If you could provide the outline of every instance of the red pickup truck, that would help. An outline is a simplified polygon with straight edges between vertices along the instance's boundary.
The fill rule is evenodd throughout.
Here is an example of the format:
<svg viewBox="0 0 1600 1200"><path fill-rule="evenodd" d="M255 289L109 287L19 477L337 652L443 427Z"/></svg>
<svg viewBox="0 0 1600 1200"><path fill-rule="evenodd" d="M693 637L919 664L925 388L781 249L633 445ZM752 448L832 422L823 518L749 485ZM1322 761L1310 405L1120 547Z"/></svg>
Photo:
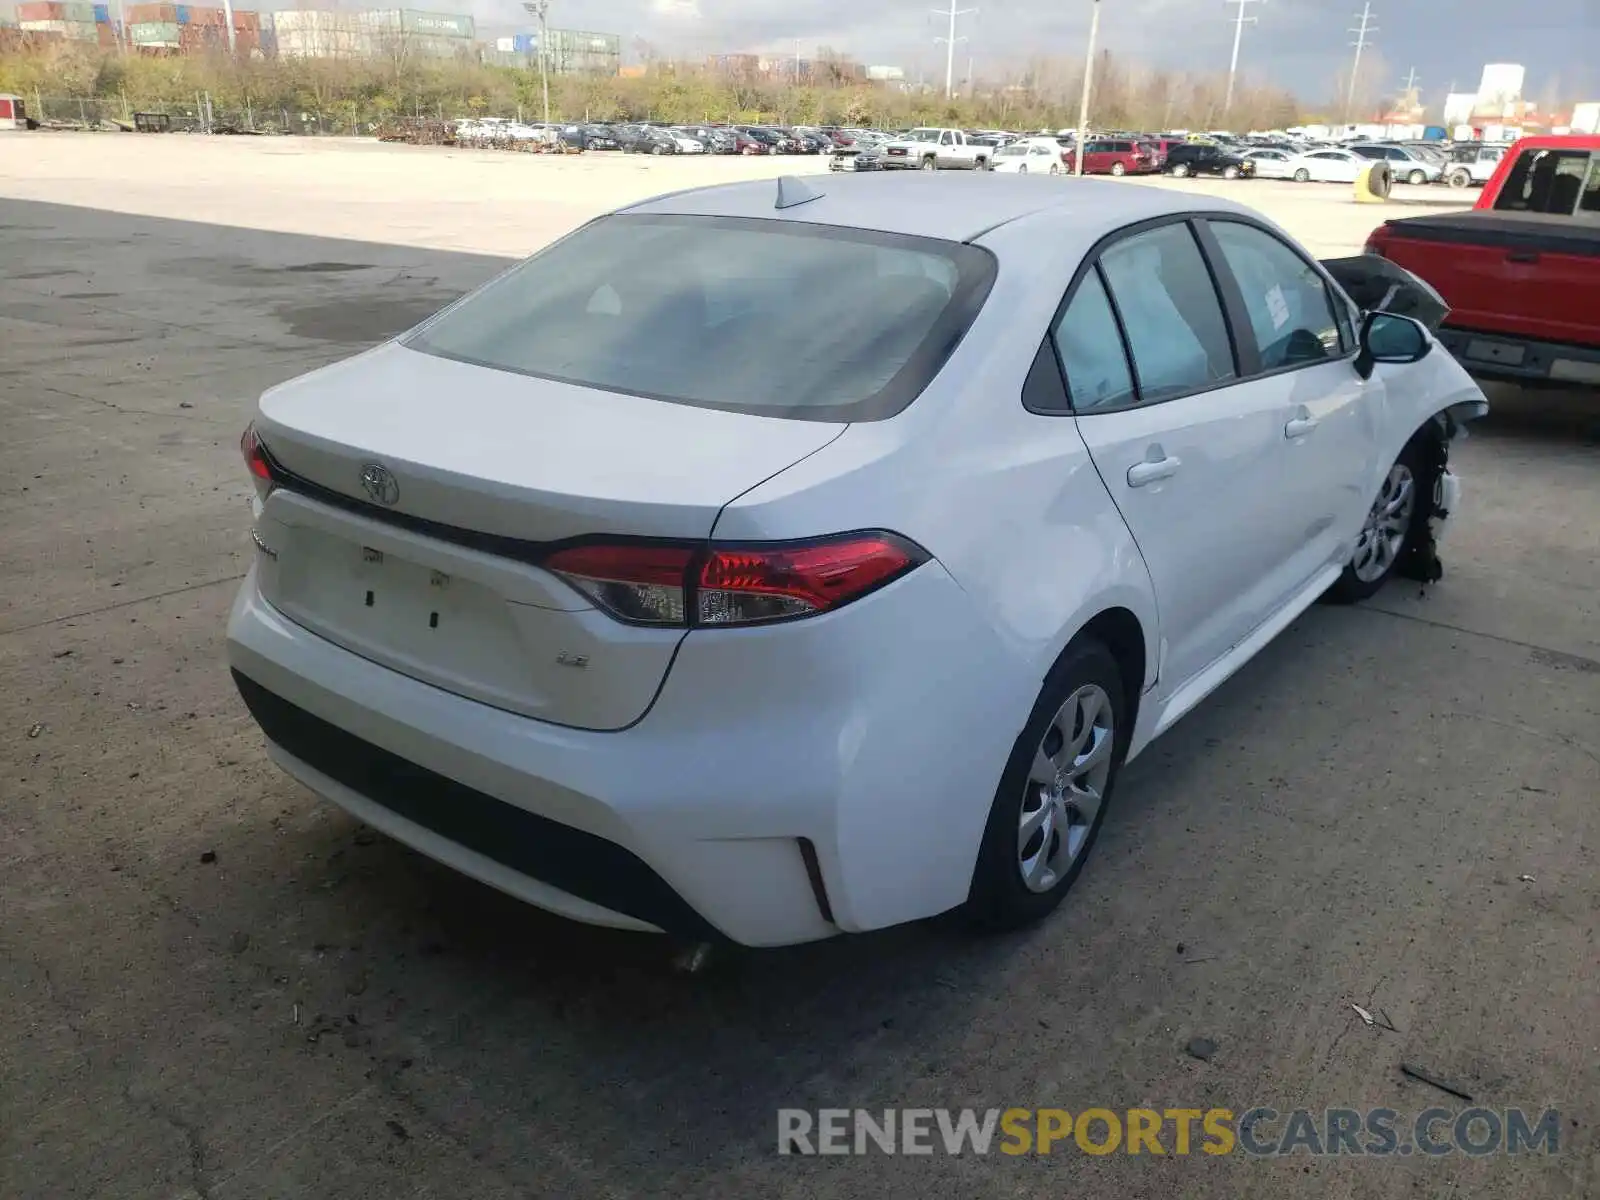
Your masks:
<svg viewBox="0 0 1600 1200"><path fill-rule="evenodd" d="M1479 377L1533 383L1600 385L1600 136L1563 136L1523 138L1507 153L1471 211L1391 219L1371 235L1365 252L1387 258L1431 283L1452 310L1438 333L1442 343L1471 371Z"/></svg>

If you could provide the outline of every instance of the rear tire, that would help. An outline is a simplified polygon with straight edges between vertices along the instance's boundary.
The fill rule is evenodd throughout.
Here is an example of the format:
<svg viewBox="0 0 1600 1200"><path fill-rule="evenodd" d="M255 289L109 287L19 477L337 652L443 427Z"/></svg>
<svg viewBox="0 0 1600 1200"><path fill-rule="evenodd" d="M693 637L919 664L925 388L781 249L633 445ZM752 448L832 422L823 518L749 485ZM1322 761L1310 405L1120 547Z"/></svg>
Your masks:
<svg viewBox="0 0 1600 1200"><path fill-rule="evenodd" d="M1028 169L1025 163L1019 166L1017 173L1021 175L1025 175L1028 173Z"/></svg>
<svg viewBox="0 0 1600 1200"><path fill-rule="evenodd" d="M1452 171L1448 178L1449 186L1456 189L1463 189L1469 186L1471 182L1471 176L1469 171L1463 170Z"/></svg>
<svg viewBox="0 0 1600 1200"><path fill-rule="evenodd" d="M1187 178L1190 174L1190 169L1188 165L1184 164L1178 164L1172 168L1172 174L1178 178Z"/></svg>
<svg viewBox="0 0 1600 1200"><path fill-rule="evenodd" d="M1406 447L1387 474L1357 540L1355 554L1327 595L1336 603L1353 603L1372 598L1391 579L1413 545L1425 532L1431 514L1434 482L1425 468L1426 457L1415 440Z"/></svg>
<svg viewBox="0 0 1600 1200"><path fill-rule="evenodd" d="M1124 176L1126 172L1126 168L1124 164L1120 162L1114 162L1110 169L1110 173L1115 177L1120 177Z"/></svg>
<svg viewBox="0 0 1600 1200"><path fill-rule="evenodd" d="M1061 172L1061 167L1059 163L1051 165L1049 172L1050 176L1058 176Z"/></svg>
<svg viewBox="0 0 1600 1200"><path fill-rule="evenodd" d="M1052 669L1004 767L976 862L963 916L978 929L992 931L1020 928L1040 920L1057 908L1081 872L1099 835L1131 735L1130 711L1117 661L1102 643L1087 637L1074 641Z"/></svg>

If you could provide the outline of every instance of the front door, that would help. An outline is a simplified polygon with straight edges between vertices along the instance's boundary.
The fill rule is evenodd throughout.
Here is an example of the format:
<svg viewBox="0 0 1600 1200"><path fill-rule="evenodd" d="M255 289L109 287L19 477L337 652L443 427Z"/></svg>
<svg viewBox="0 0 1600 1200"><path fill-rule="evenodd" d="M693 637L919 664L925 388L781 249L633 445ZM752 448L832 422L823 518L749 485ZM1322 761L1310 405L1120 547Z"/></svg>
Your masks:
<svg viewBox="0 0 1600 1200"><path fill-rule="evenodd" d="M1270 613L1286 544L1273 493L1283 454L1282 398L1275 389L1240 380L1219 296L1189 223L1180 221L1130 235L1102 251L1098 269L1085 276L1055 333L1080 431L1107 488L1138 545L1155 586L1162 634L1161 694L1167 696L1237 644ZM1126 344L1109 308L1107 296L1114 300Z"/></svg>

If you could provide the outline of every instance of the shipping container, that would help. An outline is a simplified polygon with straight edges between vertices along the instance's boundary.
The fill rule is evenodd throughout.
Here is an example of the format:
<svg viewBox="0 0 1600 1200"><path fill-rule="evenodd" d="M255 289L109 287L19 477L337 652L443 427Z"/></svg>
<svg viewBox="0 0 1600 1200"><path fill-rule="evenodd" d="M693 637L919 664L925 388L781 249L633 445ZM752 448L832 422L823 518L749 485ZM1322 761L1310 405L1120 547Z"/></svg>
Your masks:
<svg viewBox="0 0 1600 1200"><path fill-rule="evenodd" d="M510 53L515 51L514 38L508 37L501 37L496 40L495 48L498 52L505 53Z"/></svg>
<svg viewBox="0 0 1600 1200"><path fill-rule="evenodd" d="M235 30L247 30L251 32L259 32L261 25L260 14L256 12L235 10L233 14Z"/></svg>
<svg viewBox="0 0 1600 1200"><path fill-rule="evenodd" d="M510 39L512 44L509 48L523 54L537 53L538 47L538 35L533 33L520 33L515 35Z"/></svg>
<svg viewBox="0 0 1600 1200"><path fill-rule="evenodd" d="M179 45L180 27L174 20L164 22L151 22L129 23L129 38L135 46L161 47L171 47L175 48Z"/></svg>
<svg viewBox="0 0 1600 1200"><path fill-rule="evenodd" d="M475 25L472 16L404 9L400 10L376 10L361 14L367 24L376 29L399 29L411 34L472 40L475 36Z"/></svg>
<svg viewBox="0 0 1600 1200"><path fill-rule="evenodd" d="M21 30L32 33L49 34L55 35L70 41L88 41L93 42L98 40L97 29L93 22L83 22L59 20L26 21L19 22Z"/></svg>
<svg viewBox="0 0 1600 1200"><path fill-rule="evenodd" d="M17 20L25 26L29 22L66 20L65 4L58 2L42 2L35 0L33 2L19 3L16 8Z"/></svg>
<svg viewBox="0 0 1600 1200"><path fill-rule="evenodd" d="M94 19L96 23L105 24L109 24L111 19L110 14L109 5L103 4L97 4L93 6Z"/></svg>
<svg viewBox="0 0 1600 1200"><path fill-rule="evenodd" d="M180 24L199 26L226 27L227 17L225 10L219 7L185 6L179 5L178 10Z"/></svg>
<svg viewBox="0 0 1600 1200"><path fill-rule="evenodd" d="M62 12L62 19L76 23L93 23L95 19L94 4L71 0L60 5Z"/></svg>
<svg viewBox="0 0 1600 1200"><path fill-rule="evenodd" d="M132 4L125 9L124 16L129 25L178 23L177 6L173 4L156 3Z"/></svg>

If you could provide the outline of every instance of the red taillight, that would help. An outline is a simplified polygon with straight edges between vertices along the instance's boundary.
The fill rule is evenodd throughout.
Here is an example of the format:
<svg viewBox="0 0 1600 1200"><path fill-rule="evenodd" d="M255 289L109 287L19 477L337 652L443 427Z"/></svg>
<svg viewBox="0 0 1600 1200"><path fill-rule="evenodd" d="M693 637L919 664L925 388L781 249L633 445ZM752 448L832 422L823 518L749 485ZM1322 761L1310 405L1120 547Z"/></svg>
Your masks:
<svg viewBox="0 0 1600 1200"><path fill-rule="evenodd" d="M263 445L252 424L246 428L241 438L241 451L251 474L257 479L270 484L273 478Z"/></svg>
<svg viewBox="0 0 1600 1200"><path fill-rule="evenodd" d="M630 623L682 627L729 627L796 618L834 610L884 585L927 560L926 552L896 535L874 532L839 536L811 542L728 545L640 543L598 543L575 546L555 552L543 564L612 615Z"/></svg>

